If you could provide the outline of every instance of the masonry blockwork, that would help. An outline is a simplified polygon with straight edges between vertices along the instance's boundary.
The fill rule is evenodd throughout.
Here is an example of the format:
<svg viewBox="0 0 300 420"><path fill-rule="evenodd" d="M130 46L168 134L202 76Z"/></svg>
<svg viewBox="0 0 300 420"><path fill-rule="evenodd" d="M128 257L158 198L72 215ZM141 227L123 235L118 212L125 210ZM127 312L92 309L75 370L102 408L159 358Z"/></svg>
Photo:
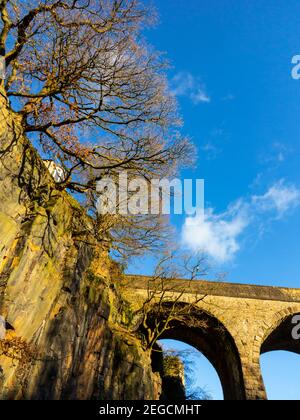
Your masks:
<svg viewBox="0 0 300 420"><path fill-rule="evenodd" d="M300 340L293 339L291 332L292 320L294 316L299 314L296 313L291 315L285 315L283 318L276 322L274 327L266 338L262 345L261 350L261 354L273 351L289 351L295 353L300 354Z"/></svg>
<svg viewBox="0 0 300 420"><path fill-rule="evenodd" d="M208 359L215 369L219 376L222 386L225 400L245 400L245 391L241 363L239 353L234 341L231 335L222 323L216 318L208 312L199 309L193 313L193 317L206 324L206 328L188 326L176 321L172 321L170 328L163 333L160 339L171 339L183 342L192 346L198 350Z"/></svg>

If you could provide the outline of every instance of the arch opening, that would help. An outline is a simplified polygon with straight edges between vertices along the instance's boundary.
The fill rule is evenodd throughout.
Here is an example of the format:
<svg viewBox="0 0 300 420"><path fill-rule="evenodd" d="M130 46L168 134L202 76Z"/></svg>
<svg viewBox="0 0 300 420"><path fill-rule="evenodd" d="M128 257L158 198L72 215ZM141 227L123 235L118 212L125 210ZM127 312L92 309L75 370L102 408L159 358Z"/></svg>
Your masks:
<svg viewBox="0 0 300 420"><path fill-rule="evenodd" d="M284 317L277 322L266 337L261 347L260 363L262 375L268 400L300 400L300 365L299 361L300 349L300 325L295 322L297 317L300 321L300 314L295 313Z"/></svg>
<svg viewBox="0 0 300 420"><path fill-rule="evenodd" d="M159 341L159 344L163 350L164 357L177 357L182 363L184 370L184 384L185 398L188 400L223 400L224 398L222 386L219 376L212 364L209 361L202 353L193 347L183 342L175 340L165 339Z"/></svg>
<svg viewBox="0 0 300 420"><path fill-rule="evenodd" d="M184 322L175 318L169 323L168 328L163 331L158 340L174 340L191 346L199 351L209 361L216 371L220 380L225 400L245 400L245 390L240 357L237 348L233 339L229 332L219 320L206 311L194 308L190 322ZM158 313L154 311L153 316L157 320ZM165 316L166 307L163 312Z"/></svg>

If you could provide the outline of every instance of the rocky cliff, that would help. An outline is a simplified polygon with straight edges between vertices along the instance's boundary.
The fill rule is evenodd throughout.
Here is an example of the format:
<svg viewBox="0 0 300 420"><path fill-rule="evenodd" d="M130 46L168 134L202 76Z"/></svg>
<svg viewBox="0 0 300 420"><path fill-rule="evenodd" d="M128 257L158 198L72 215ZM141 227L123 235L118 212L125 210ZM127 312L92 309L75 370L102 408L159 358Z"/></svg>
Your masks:
<svg viewBox="0 0 300 420"><path fill-rule="evenodd" d="M130 311L118 290L118 285L112 283L112 275L117 269L115 264L110 260L106 246L94 237L91 220L77 202L65 192L58 189L49 172L33 147L23 135L17 119L11 114L6 106L5 98L1 97L0 104L0 318L5 324L5 336L0 337L0 398L5 399L158 399L160 391L160 376L152 372L150 353L144 352L138 339L129 332L127 327L130 316Z"/></svg>

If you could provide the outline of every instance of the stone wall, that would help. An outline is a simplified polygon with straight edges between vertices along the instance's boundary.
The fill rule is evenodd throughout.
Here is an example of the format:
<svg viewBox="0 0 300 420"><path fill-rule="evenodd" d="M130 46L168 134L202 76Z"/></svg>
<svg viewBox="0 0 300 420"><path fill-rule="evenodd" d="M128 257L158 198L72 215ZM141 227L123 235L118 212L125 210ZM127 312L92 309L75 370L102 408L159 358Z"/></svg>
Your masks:
<svg viewBox="0 0 300 420"><path fill-rule="evenodd" d="M260 367L260 355L268 351L279 350L291 351L300 354L300 340L292 339L292 331L294 327L292 320L293 316L300 313L300 289L294 289L202 281L192 282L186 280L178 279L163 283L164 297L166 301L190 304L195 301L195 296L202 299L198 301L195 317L202 319L208 324L206 329L183 327L174 323L173 328L167 332L163 338L177 339L186 342L201 351L211 362L219 374L223 389L225 399L266 399L266 394ZM136 311L149 294L149 288L155 290L158 297L161 285L144 276L127 276L125 281L127 297Z"/></svg>
<svg viewBox="0 0 300 420"><path fill-rule="evenodd" d="M5 339L0 341L0 398L5 399L155 399L159 397L160 387L159 375L152 373L150 355L142 350L140 342L126 330L128 310L111 279L111 273L117 269L108 256L108 250L101 242L94 239L92 222L76 201L65 192L58 190L50 174L32 146L23 135L18 119L7 110L5 101L1 95L0 107L0 316L5 319L7 329Z"/></svg>

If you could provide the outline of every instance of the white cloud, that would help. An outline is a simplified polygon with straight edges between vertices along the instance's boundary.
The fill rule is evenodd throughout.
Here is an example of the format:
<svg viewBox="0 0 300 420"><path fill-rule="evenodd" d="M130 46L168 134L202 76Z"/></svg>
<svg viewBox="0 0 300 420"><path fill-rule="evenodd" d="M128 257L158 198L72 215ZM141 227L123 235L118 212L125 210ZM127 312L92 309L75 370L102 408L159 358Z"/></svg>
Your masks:
<svg viewBox="0 0 300 420"><path fill-rule="evenodd" d="M182 244L194 251L199 251L203 252L218 263L223 263L232 260L241 247L242 235L250 225L253 231L257 230L257 234L261 233L261 227L272 220L281 218L290 210L297 207L300 203L300 190L292 185L286 185L283 179L273 185L269 189L265 194L258 196L252 196L249 200L241 199L234 203L230 204L228 208L225 212L218 214L211 208L206 211L204 218L201 216L190 217L186 218L182 231Z"/></svg>
<svg viewBox="0 0 300 420"><path fill-rule="evenodd" d="M180 72L174 76L170 83L170 89L172 94L176 96L182 96L187 97L196 105L202 103L206 103L210 102L210 98L205 91L204 87L201 84L198 78L194 77L191 73L187 72Z"/></svg>
<svg viewBox="0 0 300 420"><path fill-rule="evenodd" d="M200 216L190 217L186 219L183 229L182 235L184 244L196 251L202 251L210 257L219 262L225 262L232 259L240 247L238 239L241 234L249 224L249 217L247 209L242 202L239 202L232 206L225 212L221 214L215 214L213 209L208 209L204 217Z"/></svg>
<svg viewBox="0 0 300 420"><path fill-rule="evenodd" d="M258 210L264 212L271 211L275 211L278 218L283 217L285 213L292 209L296 207L300 204L300 190L293 185L285 185L285 180L281 180L274 184L264 195L258 196L253 196L252 201Z"/></svg>
<svg viewBox="0 0 300 420"><path fill-rule="evenodd" d="M194 104L196 104L196 105L202 102L206 102L209 103L210 101L210 97L200 88L198 88L197 92L193 93L191 93L190 97Z"/></svg>
<svg viewBox="0 0 300 420"><path fill-rule="evenodd" d="M193 91L195 84L195 80L193 76L189 73L181 72L177 74L176 74L171 81L171 92L173 95L180 96L185 96L189 94L192 89Z"/></svg>

